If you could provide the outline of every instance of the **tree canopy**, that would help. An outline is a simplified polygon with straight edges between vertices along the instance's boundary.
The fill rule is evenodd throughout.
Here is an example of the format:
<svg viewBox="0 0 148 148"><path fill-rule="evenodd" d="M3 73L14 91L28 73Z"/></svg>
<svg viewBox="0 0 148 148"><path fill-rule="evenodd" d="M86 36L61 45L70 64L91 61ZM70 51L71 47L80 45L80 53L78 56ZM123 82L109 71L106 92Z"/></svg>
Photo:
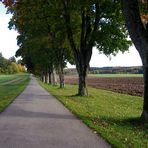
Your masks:
<svg viewBox="0 0 148 148"><path fill-rule="evenodd" d="M78 95L87 95L86 82L87 72L89 67L89 63L92 55L92 51L93 47L97 47L98 50L106 55L115 54L119 51L125 52L132 43L127 39L128 34L125 28L123 17L122 15L120 2L117 1L107 0L106 1L102 0L83 1L79 0L74 1L70 0L38 0L34 1L20 0L15 1L11 0L5 0L4 2L7 7L9 12L13 14L13 16L10 22L10 28L16 29L19 33L18 40L18 44L20 48L17 53L17 55L21 55L23 59L31 69L36 69L37 66L41 71L48 71L54 67L62 67L58 69L63 69L65 65L65 62L69 61L76 64L77 69L79 77L79 84Z"/></svg>

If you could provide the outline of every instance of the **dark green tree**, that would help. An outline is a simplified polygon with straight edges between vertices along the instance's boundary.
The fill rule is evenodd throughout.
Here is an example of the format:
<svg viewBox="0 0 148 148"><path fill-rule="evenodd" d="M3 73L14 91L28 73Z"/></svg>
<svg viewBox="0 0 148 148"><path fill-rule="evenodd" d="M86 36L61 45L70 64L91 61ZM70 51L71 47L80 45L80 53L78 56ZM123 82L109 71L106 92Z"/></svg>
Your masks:
<svg viewBox="0 0 148 148"><path fill-rule="evenodd" d="M27 2L25 1L17 2L17 4L13 6L15 7L10 7L9 10L12 14L13 12L13 17L10 22L10 28L14 28L17 29L20 35L18 37L18 44L20 48L17 53L17 55L21 55L23 57L23 61L28 63L27 64L28 69L33 68L34 70L31 71L35 71L35 69L35 68L39 69L39 65L41 65L40 67L43 75L47 75L47 72L50 76L55 66L58 69L60 77L60 85L62 88L64 81L63 68L66 66L65 62L69 59L70 51L67 47L66 42L66 36L64 32L61 28L60 24L52 22L52 21L49 16L51 14L47 11L46 13L47 8L49 8L47 3L44 2L40 0L36 1L37 2L31 1ZM29 60L31 64L29 64Z"/></svg>
<svg viewBox="0 0 148 148"><path fill-rule="evenodd" d="M79 84L78 95L86 95L88 94L86 86L86 82L87 72L89 67L89 63L92 55L92 50L95 45L101 53L102 52L107 55L116 53L119 51L123 51L127 50L131 42L127 40L127 33L123 20L123 16L122 16L120 3L118 1L106 0L107 1L102 0L98 1L98 0L89 1L89 0L84 1L78 0L76 1L62 0L62 5L60 0L59 4L60 3L58 8L57 11L61 10L59 18L63 18L65 23L63 27L64 28L65 26L65 28L70 45L72 51L75 59L76 67L78 72L79 78ZM56 9L57 4L57 0L56 2L54 1L55 2L54 9Z"/></svg>
<svg viewBox="0 0 148 148"><path fill-rule="evenodd" d="M127 32L124 25L120 2L116 1L108 0L91 0L93 1L85 0L87 1L77 0L74 1L70 0L40 0L32 1L34 0L26 1L24 0L20 1L18 0L16 6L13 4L10 10L13 14L13 18L11 22L19 32L22 35L24 35L24 38L31 39L37 36L48 36L51 48L49 48L55 51L64 48L58 48L56 40L58 40L60 44L63 39L58 35L65 32L66 32L67 38L69 42L69 46L72 51L79 77L79 82L78 95L88 95L87 88L86 80L93 47L96 46L100 52L102 52L107 55L116 53L119 51L123 51L127 50L131 42L127 40ZM57 53L62 53L61 51ZM55 61L55 57L53 61Z"/></svg>
<svg viewBox="0 0 148 148"><path fill-rule="evenodd" d="M11 62L15 62L16 64L16 58L13 56L9 58L10 63Z"/></svg>

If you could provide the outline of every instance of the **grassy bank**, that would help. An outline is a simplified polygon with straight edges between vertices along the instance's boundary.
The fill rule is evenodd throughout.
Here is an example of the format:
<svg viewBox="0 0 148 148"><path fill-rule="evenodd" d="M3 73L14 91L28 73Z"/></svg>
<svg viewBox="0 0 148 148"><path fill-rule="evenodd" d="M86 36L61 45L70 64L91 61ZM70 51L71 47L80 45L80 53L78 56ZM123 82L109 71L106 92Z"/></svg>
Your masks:
<svg viewBox="0 0 148 148"><path fill-rule="evenodd" d="M77 86L73 85L68 85L63 89L59 89L59 87L55 87L44 84L40 82L41 85L57 98L68 108L81 119L83 120L83 122L93 129L115 147L122 148L122 147L139 148L144 148L148 147L148 125L145 124L145 125L138 123L138 117L140 116L142 109L142 98L133 96L116 93L109 91L102 90L91 88L89 88L89 93L92 94L88 97L83 97L75 96L75 95L77 91Z"/></svg>
<svg viewBox="0 0 148 148"><path fill-rule="evenodd" d="M20 73L22 74L6 75L0 75L0 112L1 112L16 98L25 88L29 81L29 74L28 74Z"/></svg>

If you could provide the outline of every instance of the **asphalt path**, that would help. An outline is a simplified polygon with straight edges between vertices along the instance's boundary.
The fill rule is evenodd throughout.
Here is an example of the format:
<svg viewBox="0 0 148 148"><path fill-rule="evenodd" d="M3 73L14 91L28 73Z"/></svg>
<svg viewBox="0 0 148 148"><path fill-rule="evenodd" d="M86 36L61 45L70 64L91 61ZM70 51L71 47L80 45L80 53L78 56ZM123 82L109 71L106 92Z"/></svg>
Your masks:
<svg viewBox="0 0 148 148"><path fill-rule="evenodd" d="M85 125L70 112L58 101L39 85L35 79L35 78L31 77L31 80L29 84L22 94L18 96L14 102L2 113L0 115L0 148L108 148L111 146L97 135Z"/></svg>

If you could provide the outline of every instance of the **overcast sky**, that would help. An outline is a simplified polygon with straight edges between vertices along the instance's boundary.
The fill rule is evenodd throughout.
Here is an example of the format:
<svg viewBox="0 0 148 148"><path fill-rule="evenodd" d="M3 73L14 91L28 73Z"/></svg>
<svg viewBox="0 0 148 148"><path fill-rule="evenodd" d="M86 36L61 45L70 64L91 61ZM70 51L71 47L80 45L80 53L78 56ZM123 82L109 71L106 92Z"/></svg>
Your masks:
<svg viewBox="0 0 148 148"><path fill-rule="evenodd" d="M141 60L138 53L134 47L130 47L129 51L123 54L119 52L116 56L111 58L111 60L107 57L105 55L99 54L99 52L94 47L93 51L92 60L91 58L90 65L92 67L117 66L140 66L142 65ZM6 14L6 11L3 5L0 2L0 50L5 58L8 58L15 55L15 53L18 48L16 39L17 35L17 32L13 30L9 30L8 27L8 23L11 17L11 15ZM69 65L68 65L68 67L73 67Z"/></svg>
<svg viewBox="0 0 148 148"><path fill-rule="evenodd" d="M18 49L17 44L16 38L17 36L17 32L13 30L9 30L8 27L8 23L11 17L12 16L7 14L6 16L6 10L2 4L0 2L0 52L2 52L3 56L6 58L8 58L15 55L15 51Z"/></svg>

